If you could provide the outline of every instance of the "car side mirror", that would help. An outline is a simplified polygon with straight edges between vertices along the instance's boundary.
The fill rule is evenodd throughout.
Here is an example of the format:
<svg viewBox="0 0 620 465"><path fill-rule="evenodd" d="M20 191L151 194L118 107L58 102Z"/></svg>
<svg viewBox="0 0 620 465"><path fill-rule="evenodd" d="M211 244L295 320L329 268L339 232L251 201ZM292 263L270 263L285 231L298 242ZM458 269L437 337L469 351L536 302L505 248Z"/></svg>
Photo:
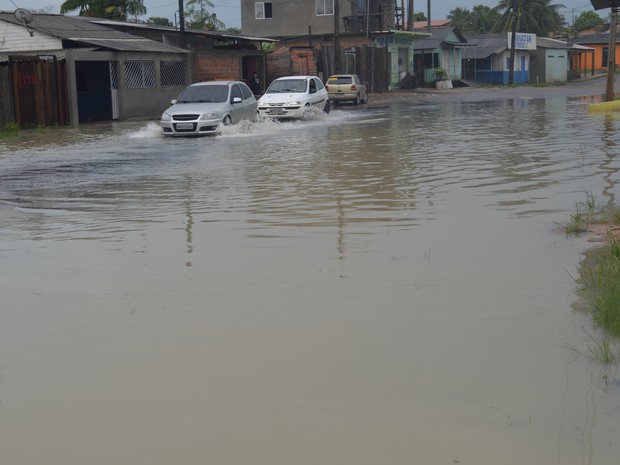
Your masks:
<svg viewBox="0 0 620 465"><path fill-rule="evenodd" d="M174 105L178 102L176 101L178 100L174 99L172 101L171 99L171 104Z"/></svg>
<svg viewBox="0 0 620 465"><path fill-rule="evenodd" d="M243 100L239 97L234 97L232 100L232 102L233 104L242 103Z"/></svg>

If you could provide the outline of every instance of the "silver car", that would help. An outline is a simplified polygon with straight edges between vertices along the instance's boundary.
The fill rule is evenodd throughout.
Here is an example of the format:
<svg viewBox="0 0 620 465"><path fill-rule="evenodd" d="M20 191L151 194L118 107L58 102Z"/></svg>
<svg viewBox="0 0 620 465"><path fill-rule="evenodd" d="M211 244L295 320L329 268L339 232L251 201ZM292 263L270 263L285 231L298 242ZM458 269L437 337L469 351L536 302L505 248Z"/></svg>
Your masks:
<svg viewBox="0 0 620 465"><path fill-rule="evenodd" d="M255 96L246 84L240 81L212 81L193 84L187 87L181 94L162 115L160 125L165 136L188 136L217 134L220 124L226 125L235 124L242 120L254 120L257 115L257 102Z"/></svg>

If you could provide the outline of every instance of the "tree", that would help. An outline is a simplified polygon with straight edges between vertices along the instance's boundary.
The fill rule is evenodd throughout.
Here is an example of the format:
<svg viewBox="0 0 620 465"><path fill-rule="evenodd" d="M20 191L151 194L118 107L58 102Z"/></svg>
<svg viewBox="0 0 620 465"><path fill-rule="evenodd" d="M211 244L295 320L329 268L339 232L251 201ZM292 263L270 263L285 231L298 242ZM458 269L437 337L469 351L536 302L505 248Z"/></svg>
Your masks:
<svg viewBox="0 0 620 465"><path fill-rule="evenodd" d="M559 4L550 4L552 0L500 0L497 6L495 7L498 12L503 12L499 21L494 29L494 32L507 32L512 30L513 14L513 7L516 1L518 5L517 14L517 32L530 33L545 37L560 31L565 22L563 17L558 11L566 6Z"/></svg>
<svg viewBox="0 0 620 465"><path fill-rule="evenodd" d="M452 10L451 10L447 18L450 19L450 24L454 27L458 28L462 33L469 33L470 29L471 21L471 13L468 8L458 7Z"/></svg>
<svg viewBox="0 0 620 465"><path fill-rule="evenodd" d="M603 26L605 23L603 19L594 11L585 11L580 14L576 19L573 26L576 31L580 31L591 28L595 28Z"/></svg>
<svg viewBox="0 0 620 465"><path fill-rule="evenodd" d="M468 34L473 33L491 33L499 22L501 18L500 12L486 5L477 5L474 6L470 15L470 26L471 30L461 32Z"/></svg>
<svg viewBox="0 0 620 465"><path fill-rule="evenodd" d="M194 29L217 30L222 30L225 28L225 24L217 18L216 14L209 11L215 7L212 2L208 0L188 0L185 15L185 21L188 28Z"/></svg>
<svg viewBox="0 0 620 465"><path fill-rule="evenodd" d="M459 29L464 34L489 33L493 31L501 16L497 10L484 5L475 5L471 12L466 8L458 7L452 10L448 16L451 21L451 25Z"/></svg>
<svg viewBox="0 0 620 465"><path fill-rule="evenodd" d="M416 12L418 13L414 13L413 18L414 21L426 21L428 20L424 13L425 12Z"/></svg>
<svg viewBox="0 0 620 465"><path fill-rule="evenodd" d="M173 26L172 22L167 18L163 17L149 17L145 22L145 23L150 24L162 26Z"/></svg>
<svg viewBox="0 0 620 465"><path fill-rule="evenodd" d="M79 15L82 16L108 18L126 21L129 16L137 16L146 14L147 10L143 3L143 0L66 0L61 6L60 13L63 14L77 10L79 10Z"/></svg>

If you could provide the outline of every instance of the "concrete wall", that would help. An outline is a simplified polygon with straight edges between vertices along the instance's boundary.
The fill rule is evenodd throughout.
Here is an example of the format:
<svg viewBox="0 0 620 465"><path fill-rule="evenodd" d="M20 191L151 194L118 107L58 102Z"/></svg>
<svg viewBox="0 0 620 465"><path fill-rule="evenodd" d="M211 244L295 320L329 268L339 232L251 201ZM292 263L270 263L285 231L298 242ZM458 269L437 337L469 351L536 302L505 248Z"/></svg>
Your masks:
<svg viewBox="0 0 620 465"><path fill-rule="evenodd" d="M118 104L119 120L135 117L153 117L157 116L170 105L171 100L177 98L186 85L162 86L160 80L159 65L162 60L184 60L187 64L187 83L191 82L192 76L191 59L190 55L182 55L171 53L102 52L66 50L67 58L67 77L69 117L71 124L79 124L79 119L75 62L83 61L101 61L118 63ZM123 65L125 61L151 61L155 61L155 87L143 88L127 88L126 85Z"/></svg>

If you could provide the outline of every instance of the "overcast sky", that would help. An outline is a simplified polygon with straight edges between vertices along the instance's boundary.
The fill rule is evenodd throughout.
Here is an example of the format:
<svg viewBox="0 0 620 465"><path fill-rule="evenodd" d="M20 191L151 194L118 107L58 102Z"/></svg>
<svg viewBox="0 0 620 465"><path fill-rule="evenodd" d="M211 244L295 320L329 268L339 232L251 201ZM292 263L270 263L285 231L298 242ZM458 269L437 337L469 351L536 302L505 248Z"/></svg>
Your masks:
<svg viewBox="0 0 620 465"><path fill-rule="evenodd" d="M497 0L432 0L431 7L432 19L445 19L452 9L459 7L471 9L477 5L486 5L492 7L497 5ZM220 20L224 22L227 27L241 27L240 12L240 0L211 0L215 7L215 12ZM0 0L0 10L13 11L16 7L34 9L52 7L52 12L58 13L63 0ZM148 12L142 19L154 16L166 17L173 21L175 13L178 9L178 0L143 0ZM593 10L589 0L559 0L552 3L565 5L567 8L561 12L569 22L583 12ZM427 0L414 0L414 12L422 11L426 13L427 5ZM604 12L600 12L602 17L606 17L608 12L604 10Z"/></svg>

